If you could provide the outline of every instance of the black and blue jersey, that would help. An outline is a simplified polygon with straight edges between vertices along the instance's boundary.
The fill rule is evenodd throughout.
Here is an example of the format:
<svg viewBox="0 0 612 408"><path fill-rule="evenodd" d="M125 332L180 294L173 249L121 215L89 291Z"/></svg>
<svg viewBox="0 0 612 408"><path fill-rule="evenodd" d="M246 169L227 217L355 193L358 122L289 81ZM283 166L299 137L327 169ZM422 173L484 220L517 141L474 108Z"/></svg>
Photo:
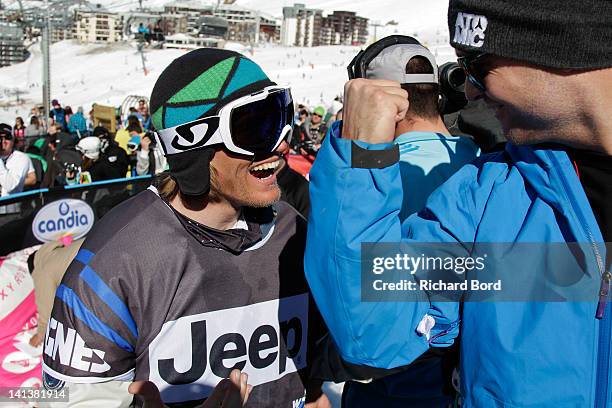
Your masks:
<svg viewBox="0 0 612 408"><path fill-rule="evenodd" d="M243 216L249 229L220 231L207 228L178 215L154 191L148 190L117 207L96 224L66 273L57 292L44 346L44 374L67 382L90 383L118 380L151 380L157 385L166 404L200 401L208 396L214 386L235 367L249 374L249 383L255 386L249 398L249 405L259 407L299 407L303 402L308 363L312 353L310 345L322 330L303 274L303 254L305 242L305 221L294 209L283 203L261 210L245 211Z"/></svg>

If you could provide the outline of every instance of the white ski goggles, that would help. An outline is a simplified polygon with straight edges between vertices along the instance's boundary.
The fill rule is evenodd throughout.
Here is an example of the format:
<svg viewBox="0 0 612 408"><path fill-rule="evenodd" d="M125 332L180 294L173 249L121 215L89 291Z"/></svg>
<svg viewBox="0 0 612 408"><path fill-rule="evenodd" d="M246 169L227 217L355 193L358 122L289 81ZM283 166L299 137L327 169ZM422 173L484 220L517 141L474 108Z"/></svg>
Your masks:
<svg viewBox="0 0 612 408"><path fill-rule="evenodd" d="M166 156L202 148L222 143L232 153L250 156L257 156L273 152L292 131L293 125L294 108L290 88L281 86L269 86L262 90L240 98L229 103L222 108L217 115L198 119L194 121L157 131L157 135Z"/></svg>

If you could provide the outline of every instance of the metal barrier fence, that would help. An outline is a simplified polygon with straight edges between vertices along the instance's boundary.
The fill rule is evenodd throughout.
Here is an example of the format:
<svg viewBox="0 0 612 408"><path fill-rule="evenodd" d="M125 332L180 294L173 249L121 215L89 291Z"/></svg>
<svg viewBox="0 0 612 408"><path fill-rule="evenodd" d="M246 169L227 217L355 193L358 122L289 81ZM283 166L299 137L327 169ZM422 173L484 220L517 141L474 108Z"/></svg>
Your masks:
<svg viewBox="0 0 612 408"><path fill-rule="evenodd" d="M42 208L59 200L63 200L58 211L63 215L68 212L70 208L68 203L78 200L84 201L92 209L93 219L87 221L94 223L101 218L113 207L142 191L151 185L153 177L148 175L134 177L109 180L77 185L56 187L49 189L42 189L24 192L0 198L0 256L41 243L41 241L33 231L33 222ZM49 225L53 228L57 227L51 220ZM66 222L60 223L60 227L66 227Z"/></svg>

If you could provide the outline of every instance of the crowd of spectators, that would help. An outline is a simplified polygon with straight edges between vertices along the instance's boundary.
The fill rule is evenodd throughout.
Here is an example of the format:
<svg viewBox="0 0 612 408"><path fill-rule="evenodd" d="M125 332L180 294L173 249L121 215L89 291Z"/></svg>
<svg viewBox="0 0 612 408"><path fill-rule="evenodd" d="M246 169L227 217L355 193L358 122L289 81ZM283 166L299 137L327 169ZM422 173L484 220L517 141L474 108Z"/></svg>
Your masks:
<svg viewBox="0 0 612 408"><path fill-rule="evenodd" d="M76 112L69 106L62 106L58 100L54 98L48 118L41 107L35 107L31 111L27 127L23 117L17 117L13 126L0 123L0 195L4 196L34 189L77 184L149 174L158 174L166 169L166 160L154 137L147 101L143 99L138 101L138 105L130 108L123 121L119 118L117 129L108 129L100 125L94 116L93 109L86 118L83 107L77 107Z"/></svg>
<svg viewBox="0 0 612 408"><path fill-rule="evenodd" d="M123 119L119 118L117 129L112 130L98 125L92 109L85 117L83 106L78 106L75 112L70 105L64 106L55 98L47 118L42 107L33 107L26 122L23 117L16 117L14 125L0 124L0 139L2 143L0 171L0 194L4 196L34 189L77 184L127 177L159 174L168 168L162 149L157 145L147 100L141 98L135 106L130 107ZM309 107L302 104L296 105L295 122L290 144L294 154L316 153L330 125L342 117L342 101L338 96L329 107L319 106Z"/></svg>
<svg viewBox="0 0 612 408"><path fill-rule="evenodd" d="M294 127L290 143L292 149L297 152L316 152L320 146L331 124L337 120L342 120L342 101L340 97L336 97L328 108L320 105L311 108L302 104L297 105L295 116Z"/></svg>

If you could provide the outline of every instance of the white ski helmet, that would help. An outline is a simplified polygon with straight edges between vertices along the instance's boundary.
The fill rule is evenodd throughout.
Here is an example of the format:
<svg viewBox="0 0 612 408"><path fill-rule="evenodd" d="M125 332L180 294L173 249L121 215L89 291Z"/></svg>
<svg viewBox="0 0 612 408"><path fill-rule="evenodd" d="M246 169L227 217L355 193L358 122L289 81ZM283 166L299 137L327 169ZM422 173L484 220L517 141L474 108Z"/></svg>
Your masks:
<svg viewBox="0 0 612 408"><path fill-rule="evenodd" d="M97 160L99 158L101 147L101 142L99 138L94 136L89 136L91 137L86 137L80 140L75 148L80 152L86 157L93 160Z"/></svg>

